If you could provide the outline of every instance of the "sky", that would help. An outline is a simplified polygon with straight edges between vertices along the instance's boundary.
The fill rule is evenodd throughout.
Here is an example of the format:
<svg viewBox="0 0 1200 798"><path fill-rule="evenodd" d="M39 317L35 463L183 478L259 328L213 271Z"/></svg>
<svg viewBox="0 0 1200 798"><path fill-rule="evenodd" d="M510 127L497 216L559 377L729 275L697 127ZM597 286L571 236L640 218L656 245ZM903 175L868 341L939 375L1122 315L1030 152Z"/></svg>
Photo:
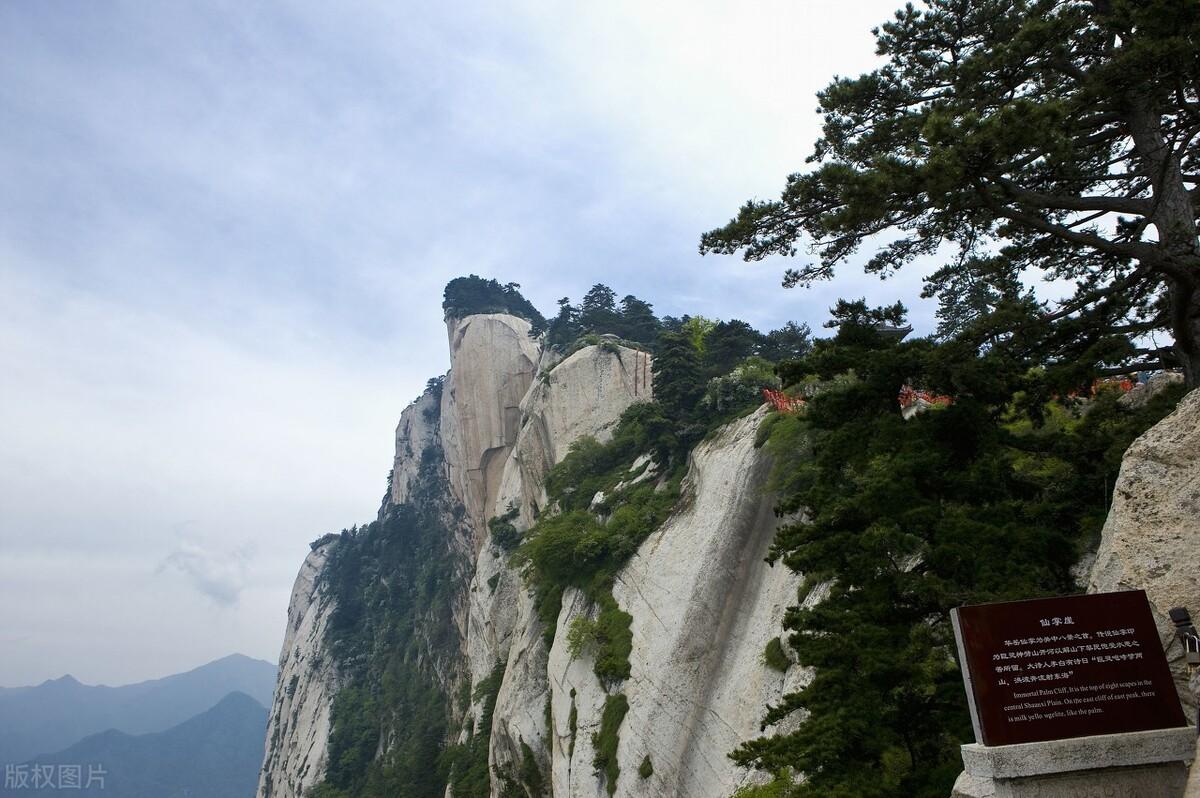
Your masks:
<svg viewBox="0 0 1200 798"><path fill-rule="evenodd" d="M877 65L871 28L888 19L899 0L776 0L571 3L245 2L138 3L64 0L0 3L0 639L0 686L32 684L68 673L87 683L123 684L185 670L233 652L277 660L292 582L311 539L373 518L385 486L398 414L448 362L440 301L447 280L470 273L515 282L544 313L599 282L650 301L661 314L740 318L766 330L794 319L818 328L837 296L906 301L918 333L932 331L932 310L915 271L883 282L852 263L835 281L809 290L780 288L785 259L748 264L738 258L697 254L699 235L726 222L746 199L777 197L787 173L801 170L820 129L815 94L836 75L856 75Z"/></svg>

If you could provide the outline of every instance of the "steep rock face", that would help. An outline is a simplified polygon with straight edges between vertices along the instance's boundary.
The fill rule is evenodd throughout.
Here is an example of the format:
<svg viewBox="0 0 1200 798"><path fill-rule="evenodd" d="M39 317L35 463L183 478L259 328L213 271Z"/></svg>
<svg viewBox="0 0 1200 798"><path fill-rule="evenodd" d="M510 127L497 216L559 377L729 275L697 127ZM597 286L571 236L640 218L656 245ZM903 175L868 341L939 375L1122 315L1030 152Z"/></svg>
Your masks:
<svg viewBox="0 0 1200 798"><path fill-rule="evenodd" d="M338 678L334 663L324 652L325 633L333 603L321 575L336 541L315 548L306 558L295 581L288 611L288 622L279 662L279 674L268 723L265 754L257 792L258 798L289 798L300 795L323 778L326 770L332 703L338 687Z"/></svg>
<svg viewBox="0 0 1200 798"><path fill-rule="evenodd" d="M531 756L540 774L548 774L550 769L548 730L546 711L549 688L547 670L548 652L541 623L538 617L532 595L522 588L516 595L516 621L507 654L504 679L497 697L488 762L495 772L509 774L518 772L527 756ZM494 780L491 795L500 797L503 784Z"/></svg>
<svg viewBox="0 0 1200 798"><path fill-rule="evenodd" d="M335 607L329 564L343 542L331 534L317 543L305 560L295 582L288 612L288 626L280 657L279 672L267 734L265 754L257 798L298 798L326 777L333 702L340 687L351 677L340 672L326 639ZM461 639L466 634L466 589L473 567L473 531L447 482L448 469L441 442L442 385L435 382L402 412L396 435L396 449L391 485L378 516L382 520L402 505L411 504L446 533L446 547L456 553L452 568L444 576L456 587L449 605L459 640L446 653L444 644L430 640L431 629L417 627L422 659L433 683L449 695L463 669Z"/></svg>
<svg viewBox="0 0 1200 798"><path fill-rule="evenodd" d="M449 532L447 544L459 554L450 580L464 587L451 599L460 660L466 660L469 603L466 587L473 573L488 570L488 551L477 558L502 472L519 429L520 408L543 352L528 334L529 322L507 314L482 314L447 320L452 371L404 410L396 431L396 447L390 488L380 512L381 520L395 507L416 501ZM325 777L331 709L340 681L325 641L333 606L323 568L336 542L317 548L305 562L295 583L259 790L259 797L296 798ZM510 633L516 621L518 577L496 555L490 565L505 579L493 608L511 614ZM457 666L432 649L426 659L442 689L451 694ZM499 644L486 644L488 652L477 659L494 663ZM470 638L487 641L486 633Z"/></svg>
<svg viewBox="0 0 1200 798"><path fill-rule="evenodd" d="M439 416L442 391L438 389L426 391L403 411L395 433L395 451L389 499L392 504L399 505L410 500L419 482L421 454L429 447L437 444L439 439Z"/></svg>
<svg viewBox="0 0 1200 798"><path fill-rule="evenodd" d="M625 692L630 707L620 730L618 796L728 796L751 776L726 757L739 743L757 737L765 705L800 687L809 676L796 665L783 674L766 666L761 657L769 640L779 634L785 607L795 603L800 578L781 565L772 568L764 562L777 524L770 497L761 492L769 465L766 454L753 446L755 432L765 410L731 424L693 452L684 489L684 505L642 544L633 560L618 575L613 593L620 607L632 615L631 677L611 692ZM587 654L572 660L565 643L572 619L594 610L580 593L567 591L548 665L552 700L552 776L554 796L606 796L604 782L593 773L592 734L598 730L605 697ZM654 774L643 780L637 770L648 755ZM577 726L573 735L570 726L573 705Z"/></svg>
<svg viewBox="0 0 1200 798"><path fill-rule="evenodd" d="M572 443L585 435L607 441L624 410L636 402L649 400L650 356L625 347L588 346L554 365L544 378L534 382L521 403L520 430L504 468L492 515L503 515L509 506L520 509L514 525L525 530L545 503L544 480L549 469L565 457ZM547 651L532 599L520 576L507 565L508 555L487 544L480 553L470 595L470 626L467 642L472 681L476 684L490 673L497 661L506 665L493 719L490 759L494 771L515 771L525 755L523 743L544 771L550 769L546 743ZM493 784L496 795L501 785Z"/></svg>
<svg viewBox="0 0 1200 798"><path fill-rule="evenodd" d="M648 353L616 345L585 347L543 371L539 380L533 383L521 404L520 433L504 469L492 514L501 515L510 504L519 509L521 519L529 526L546 503L544 480L549 469L563 459L572 443L584 436L591 436L603 442L609 439L623 412L633 403L653 399L650 381L652 359Z"/></svg>
<svg viewBox="0 0 1200 798"><path fill-rule="evenodd" d="M451 369L441 396L442 439L451 487L456 497L466 509L474 528L472 557L479 549L486 534L486 522L497 495L504 466L519 429L521 403L532 381L541 352L536 342L529 337L530 324L523 319L506 314L480 314L447 321L451 361Z"/></svg>
<svg viewBox="0 0 1200 798"><path fill-rule="evenodd" d="M588 653L572 660L566 649L567 630L576 616L596 610L584 596L568 590L558 621L556 643L549 651L530 590L488 536L487 519L515 507L517 529L527 529L546 508L545 477L584 434L607 441L626 407L650 399L651 362L646 354L612 344L587 347L560 361L528 337L529 323L507 314L482 314L448 322L452 368L448 376L406 409L397 428L392 483L380 517L414 501L438 522L457 558L448 577L464 588L450 595L458 638L429 657L440 691L458 696L458 672L475 688L501 664L504 675L496 695L488 754L493 796L532 761L555 796L605 796L605 784L593 773L591 736L598 728L606 694ZM631 708L620 730L618 795L716 796L729 794L752 776L726 757L739 743L757 736L764 707L802 684L808 675L795 665L782 675L761 661L767 642L778 634L785 606L795 603L799 576L763 562L776 526L771 497L760 492L770 463L753 442L763 411L734 423L696 449L692 456L683 505L641 548L617 577L613 597L633 618L632 676L610 690L626 694ZM338 687L353 677L338 673L323 643L333 605L321 576L337 541L313 551L296 581L259 798L296 798L324 777L332 703ZM655 774L642 780L637 769L648 754ZM466 713L478 719L483 708L478 700ZM574 704L577 727L574 735L568 730Z"/></svg>
<svg viewBox="0 0 1200 798"><path fill-rule="evenodd" d="M564 458L572 443L585 436L607 441L621 414L634 402L649 401L649 354L618 346L615 352L596 346L586 347L551 366L530 387L520 404L520 428L504 467L489 516L504 515L510 506L518 510L515 526L523 530L533 526L535 516L546 504L545 474ZM470 626L467 647L474 683L487 677L496 661L508 658L510 643L518 622L518 598L524 588L520 577L508 567L508 554L488 544L480 549L470 592Z"/></svg>
<svg viewBox="0 0 1200 798"><path fill-rule="evenodd" d="M1191 707L1196 702L1187 684L1188 675L1180 645L1174 641L1174 628L1166 612L1177 605L1189 608L1195 617L1200 616L1200 389L1185 395L1176 410L1138 438L1125 453L1087 591L1100 592L1129 589L1145 589L1149 598L1182 700Z"/></svg>

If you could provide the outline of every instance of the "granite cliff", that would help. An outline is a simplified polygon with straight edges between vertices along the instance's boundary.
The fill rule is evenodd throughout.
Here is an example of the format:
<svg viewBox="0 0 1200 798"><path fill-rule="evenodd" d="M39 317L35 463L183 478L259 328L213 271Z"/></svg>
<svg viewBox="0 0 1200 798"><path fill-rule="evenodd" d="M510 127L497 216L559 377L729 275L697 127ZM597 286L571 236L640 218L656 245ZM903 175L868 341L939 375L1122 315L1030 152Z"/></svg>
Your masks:
<svg viewBox="0 0 1200 798"><path fill-rule="evenodd" d="M412 504L437 504L452 570L445 575L454 633L449 640L418 642L418 658L444 663L429 671L429 683L445 696L448 714L461 724L459 746L468 747L486 737L491 796L518 782L530 793L581 796L670 794L704 796L730 793L750 776L726 756L735 745L758 735L762 708L805 677L799 667L780 672L761 657L799 583L797 575L764 562L777 520L762 489L769 458L753 441L763 411L729 424L691 453L679 508L637 551L615 578L614 598L632 618L631 674L621 685L604 685L592 672L591 652L570 652L568 629L575 618L597 610L579 590L566 592L550 644L528 583L507 552L490 538L488 520L506 516L517 530L528 529L547 508L546 474L583 437L605 442L628 406L651 399L651 355L614 341L584 346L564 357L541 347L526 320L503 312L447 319L451 371L402 412L396 435L396 457L380 519ZM304 795L329 774L334 695L354 681L329 643L339 592L328 564L354 537L330 535L315 543L298 576L292 599L258 796L280 798ZM630 705L616 755L620 778L614 786L594 767L593 734L599 731L606 697L620 690ZM648 454L637 459L643 481L657 478ZM482 718L491 718L490 729L477 728Z"/></svg>

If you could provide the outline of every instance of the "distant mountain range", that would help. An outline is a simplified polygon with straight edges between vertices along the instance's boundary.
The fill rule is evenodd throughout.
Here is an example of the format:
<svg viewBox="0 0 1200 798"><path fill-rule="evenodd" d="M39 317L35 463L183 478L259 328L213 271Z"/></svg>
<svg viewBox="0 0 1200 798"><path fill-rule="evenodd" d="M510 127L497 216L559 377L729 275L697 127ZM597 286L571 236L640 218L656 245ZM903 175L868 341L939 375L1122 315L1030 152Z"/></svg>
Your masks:
<svg viewBox="0 0 1200 798"><path fill-rule="evenodd" d="M166 731L136 736L113 730L92 735L54 755L38 756L33 762L6 769L5 783L0 783L0 796L17 796L49 790L114 798L251 798L255 792L262 755L268 711L260 702L241 692L232 692L206 711ZM16 778L28 779L28 786L14 787Z"/></svg>
<svg viewBox="0 0 1200 798"><path fill-rule="evenodd" d="M164 732L202 714L219 708L230 693L239 692L262 707L270 706L276 679L276 665L236 654L181 674L120 687L88 686L67 675L32 687L0 689L0 769L6 764L27 762L41 755L55 754L98 733L114 730L128 736ZM262 758L262 733L260 729L256 757ZM194 795L216 795L207 790Z"/></svg>

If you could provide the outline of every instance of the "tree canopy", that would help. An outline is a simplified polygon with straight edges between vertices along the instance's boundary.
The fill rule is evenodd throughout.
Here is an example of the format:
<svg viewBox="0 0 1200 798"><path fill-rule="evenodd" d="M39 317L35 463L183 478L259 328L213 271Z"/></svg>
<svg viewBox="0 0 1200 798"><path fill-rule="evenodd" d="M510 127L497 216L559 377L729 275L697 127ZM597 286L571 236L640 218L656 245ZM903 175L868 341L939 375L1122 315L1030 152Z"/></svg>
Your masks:
<svg viewBox="0 0 1200 798"><path fill-rule="evenodd" d="M858 301L837 303L836 335L815 342L805 357L778 369L788 389L812 388L804 411L768 417L763 430L774 464L768 487L780 496L779 514L797 519L779 528L770 557L806 577L797 603L784 614L787 642L801 665L812 669L812 681L767 709L766 724L806 712L802 724L743 744L732 755L737 762L780 775L769 788L747 789L741 796L893 798L939 798L948 794L962 766L959 746L973 739L948 610L965 604L1071 593L1077 590L1071 568L1097 543L1123 453L1132 439L1171 410L1179 395L1178 386L1156 395L1140 409L1119 400L1120 392L1102 390L1091 399L1050 399L1038 351L1014 336L982 352L960 340L900 339L880 332L878 317L903 322L896 306L874 309ZM902 387L912 381L936 393L954 393L954 401L905 419L897 399ZM805 782L792 785L792 772L804 773Z"/></svg>
<svg viewBox="0 0 1200 798"><path fill-rule="evenodd" d="M652 305L632 295L627 295L617 303L615 291L603 284L595 284L583 297L578 307L572 305L569 296L558 300L559 312L553 319L534 326L530 334L536 336L545 333L547 346L564 350L585 334L611 334L625 340L647 345L654 345L661 325L654 313Z"/></svg>
<svg viewBox="0 0 1200 798"><path fill-rule="evenodd" d="M543 326L547 323L542 315L520 292L520 284L513 282L502 285L494 279L485 279L473 274L466 277L454 278L447 283L444 292L443 308L447 316L461 318L472 314L495 313L508 313L525 319L536 326Z"/></svg>
<svg viewBox="0 0 1200 798"><path fill-rule="evenodd" d="M865 270L887 276L920 256L944 255L946 242L955 250L946 265L927 277L926 294L943 299L943 333L964 327L974 314L1029 300L1019 278L1031 268L1074 286L1071 297L1038 308L1056 337L1049 357L1065 360L1103 352L1107 367L1181 366L1190 386L1200 385L1200 248L1197 241L1200 168L1200 5L1193 0L928 0L919 8L910 4L874 33L885 65L857 78L836 78L818 97L825 121L807 172L790 175L780 200L747 202L731 222L702 236L700 252L742 253L747 260L794 253L805 238L818 261L787 270L785 286L826 279L872 237L887 232L890 240L866 260ZM1173 346L1147 345L1147 333L1169 331Z"/></svg>

